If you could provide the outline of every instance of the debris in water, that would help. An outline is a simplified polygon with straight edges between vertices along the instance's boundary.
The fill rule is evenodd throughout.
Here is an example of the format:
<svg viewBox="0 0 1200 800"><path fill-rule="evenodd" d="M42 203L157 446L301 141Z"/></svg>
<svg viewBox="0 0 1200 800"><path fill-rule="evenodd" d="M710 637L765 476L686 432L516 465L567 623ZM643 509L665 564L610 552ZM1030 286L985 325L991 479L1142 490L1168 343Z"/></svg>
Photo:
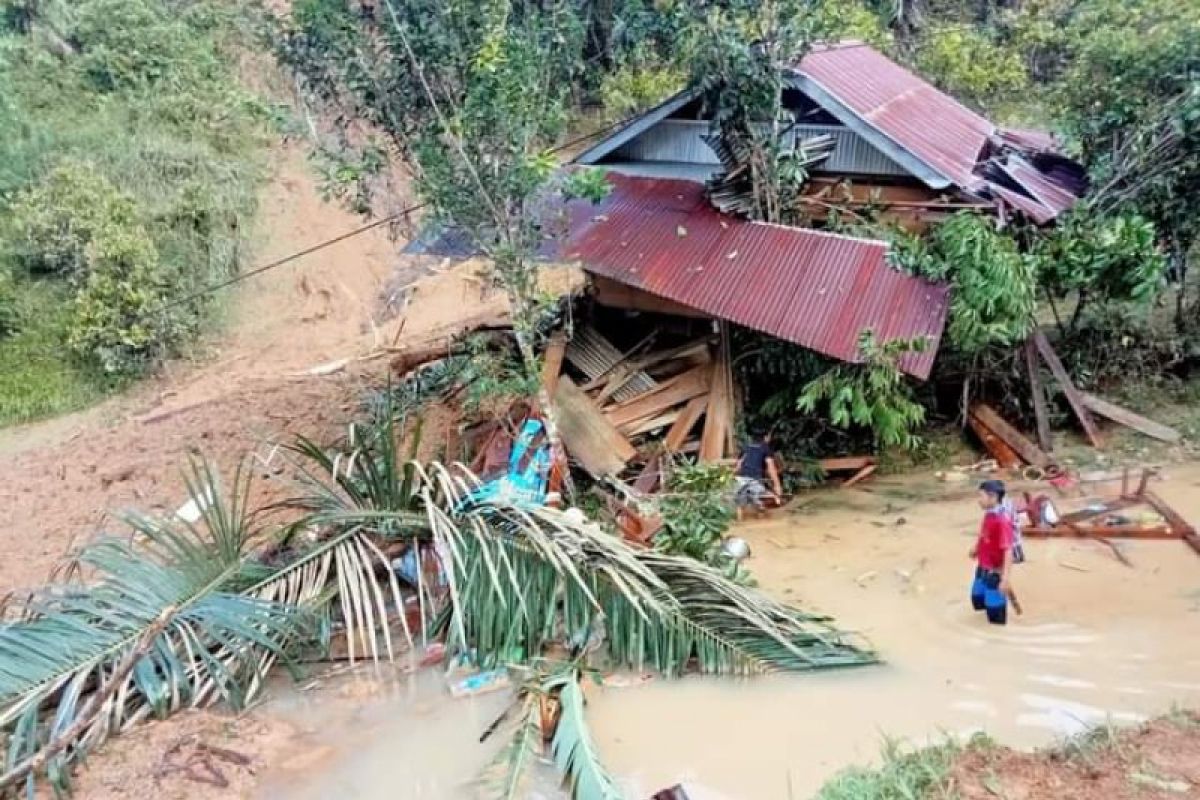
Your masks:
<svg viewBox="0 0 1200 800"><path fill-rule="evenodd" d="M508 688L511 684L507 670L503 669L497 669L475 674L450 683L449 688L451 695L456 698L474 696Z"/></svg>

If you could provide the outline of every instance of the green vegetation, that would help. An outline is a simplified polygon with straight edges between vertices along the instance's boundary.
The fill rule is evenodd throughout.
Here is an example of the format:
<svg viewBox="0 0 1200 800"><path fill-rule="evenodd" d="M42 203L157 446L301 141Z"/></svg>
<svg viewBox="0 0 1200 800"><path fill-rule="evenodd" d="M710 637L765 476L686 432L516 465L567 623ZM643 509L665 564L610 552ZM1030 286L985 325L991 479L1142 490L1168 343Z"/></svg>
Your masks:
<svg viewBox="0 0 1200 800"><path fill-rule="evenodd" d="M939 800L954 797L946 783L956 759L964 753L964 748L952 742L904 753L897 742L887 741L883 750L883 765L878 768L850 768L824 785L813 800ZM986 741L976 741L970 746L984 746Z"/></svg>
<svg viewBox="0 0 1200 800"><path fill-rule="evenodd" d="M0 189L0 362L9 366L0 382L0 425L76 408L154 367L163 358L178 353L212 314L211 300L164 306L238 270L261 176L260 153L266 142L267 109L238 83L235 54L250 20L233 4L207 0L82 0L75 2L4 0L0 5Z"/></svg>
<svg viewBox="0 0 1200 800"><path fill-rule="evenodd" d="M466 473L402 461L399 435L405 420L386 408L330 448L300 438L287 450L300 485L281 503L300 519L282 528L249 504L249 472L239 472L226 490L208 465L198 464L186 475L190 495L203 514L197 525L131 514L127 532L92 541L77 557L95 578L56 585L12 601L13 613L0 638L0 736L6 743L0 793L44 776L57 789L69 789L72 769L91 747L145 715L164 717L180 709L222 701L241 708L262 688L264 675L273 665L328 648L330 630L344 636L351 659L392 659L400 649L387 622L396 617L408 646L427 636L444 640L448 657L489 668L501 665L535 673L520 694L553 695L564 705L551 750L578 798L615 797L585 728L577 667L652 669L671 677L688 671L738 675L847 667L873 663L874 656L837 631L828 619L785 606L693 560L633 547L595 525L555 510L472 501L467 493L476 478ZM454 554L442 563L444 585L425 575L413 589L420 611L420 631L395 610L408 606L386 554L407 549ZM505 797L515 797L528 746L528 715L521 717ZM547 659L570 648L573 663L547 669Z"/></svg>

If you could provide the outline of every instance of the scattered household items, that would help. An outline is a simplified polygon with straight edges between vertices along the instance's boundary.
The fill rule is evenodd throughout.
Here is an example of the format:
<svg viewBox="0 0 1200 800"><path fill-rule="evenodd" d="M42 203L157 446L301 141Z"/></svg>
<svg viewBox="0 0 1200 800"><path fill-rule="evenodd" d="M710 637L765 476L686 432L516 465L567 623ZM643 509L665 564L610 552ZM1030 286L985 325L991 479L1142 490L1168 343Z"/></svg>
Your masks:
<svg viewBox="0 0 1200 800"><path fill-rule="evenodd" d="M508 459L508 469L506 473L482 484L464 498L463 503L480 503L500 500L517 505L543 505L548 491L551 462L550 446L545 435L545 428L542 420L531 418L524 421L519 435L512 444Z"/></svg>
<svg viewBox="0 0 1200 800"><path fill-rule="evenodd" d="M460 698L484 694L509 688L511 683L507 669L495 669L486 671L469 674L464 677L450 677L449 690L453 697Z"/></svg>
<svg viewBox="0 0 1200 800"><path fill-rule="evenodd" d="M1132 483L1129 470L1124 470L1120 492L1116 497L1092 504L1080 510L1062 514L1045 498L1034 498L1027 496L1026 504L1033 524L1022 532L1031 537L1072 537L1093 538L1103 541L1116 538L1143 539L1182 539L1200 556L1200 537L1193 526L1185 520L1164 500L1148 489L1149 481L1158 474L1156 469L1144 468L1135 487ZM1123 553L1115 551L1123 559Z"/></svg>
<svg viewBox="0 0 1200 800"><path fill-rule="evenodd" d="M743 539L739 537L726 537L722 542L721 549L723 554L737 562L741 562L752 554L748 543Z"/></svg>

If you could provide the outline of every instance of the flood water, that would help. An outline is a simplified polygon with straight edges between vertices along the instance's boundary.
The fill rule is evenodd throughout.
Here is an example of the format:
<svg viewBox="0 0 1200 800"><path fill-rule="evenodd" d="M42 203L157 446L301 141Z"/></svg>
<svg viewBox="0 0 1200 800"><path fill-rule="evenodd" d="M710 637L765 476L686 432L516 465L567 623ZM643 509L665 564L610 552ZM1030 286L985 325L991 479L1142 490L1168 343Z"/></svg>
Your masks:
<svg viewBox="0 0 1200 800"><path fill-rule="evenodd" d="M833 614L842 627L859 631L872 640L887 663L857 670L736 680L699 677L589 690L588 719L604 760L631 799L638 800L681 782L694 800L809 798L822 783L845 766L876 761L885 736L919 743L984 731L1011 747L1037 747L1105 721L1128 724L1182 705L1200 706L1200 557L1180 542L1123 542L1133 568L1120 564L1108 549L1091 541L1027 541L1028 562L1016 568L1013 583L1026 612L1003 628L990 626L970 609L967 597L971 566L967 556L979 515L971 500L917 501L882 481L861 492L826 493L805 510L742 526L754 554L748 565L764 589L801 607ZM266 798L473 798L471 781L502 743L478 744L478 735L507 703L504 694L450 700L440 673L429 671L367 690L375 696L347 697L343 690L288 696L275 702L276 713L307 727L306 739L318 754L308 763L281 765L270 778ZM1189 519L1200 519L1200 471L1192 467L1155 488ZM547 779L529 797L555 797Z"/></svg>

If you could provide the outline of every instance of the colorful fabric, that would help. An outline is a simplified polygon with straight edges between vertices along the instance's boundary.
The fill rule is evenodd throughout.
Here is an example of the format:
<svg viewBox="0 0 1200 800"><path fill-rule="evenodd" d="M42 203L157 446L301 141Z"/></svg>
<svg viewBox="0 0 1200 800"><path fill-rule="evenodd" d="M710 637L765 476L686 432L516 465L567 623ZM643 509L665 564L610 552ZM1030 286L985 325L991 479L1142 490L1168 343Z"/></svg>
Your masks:
<svg viewBox="0 0 1200 800"><path fill-rule="evenodd" d="M464 504L502 501L520 505L543 505L546 498L551 460L549 444L542 445L529 455L529 450L535 440L544 429L541 420L531 419L525 422L521 432L513 444L509 458L508 473L481 485L465 499Z"/></svg>

